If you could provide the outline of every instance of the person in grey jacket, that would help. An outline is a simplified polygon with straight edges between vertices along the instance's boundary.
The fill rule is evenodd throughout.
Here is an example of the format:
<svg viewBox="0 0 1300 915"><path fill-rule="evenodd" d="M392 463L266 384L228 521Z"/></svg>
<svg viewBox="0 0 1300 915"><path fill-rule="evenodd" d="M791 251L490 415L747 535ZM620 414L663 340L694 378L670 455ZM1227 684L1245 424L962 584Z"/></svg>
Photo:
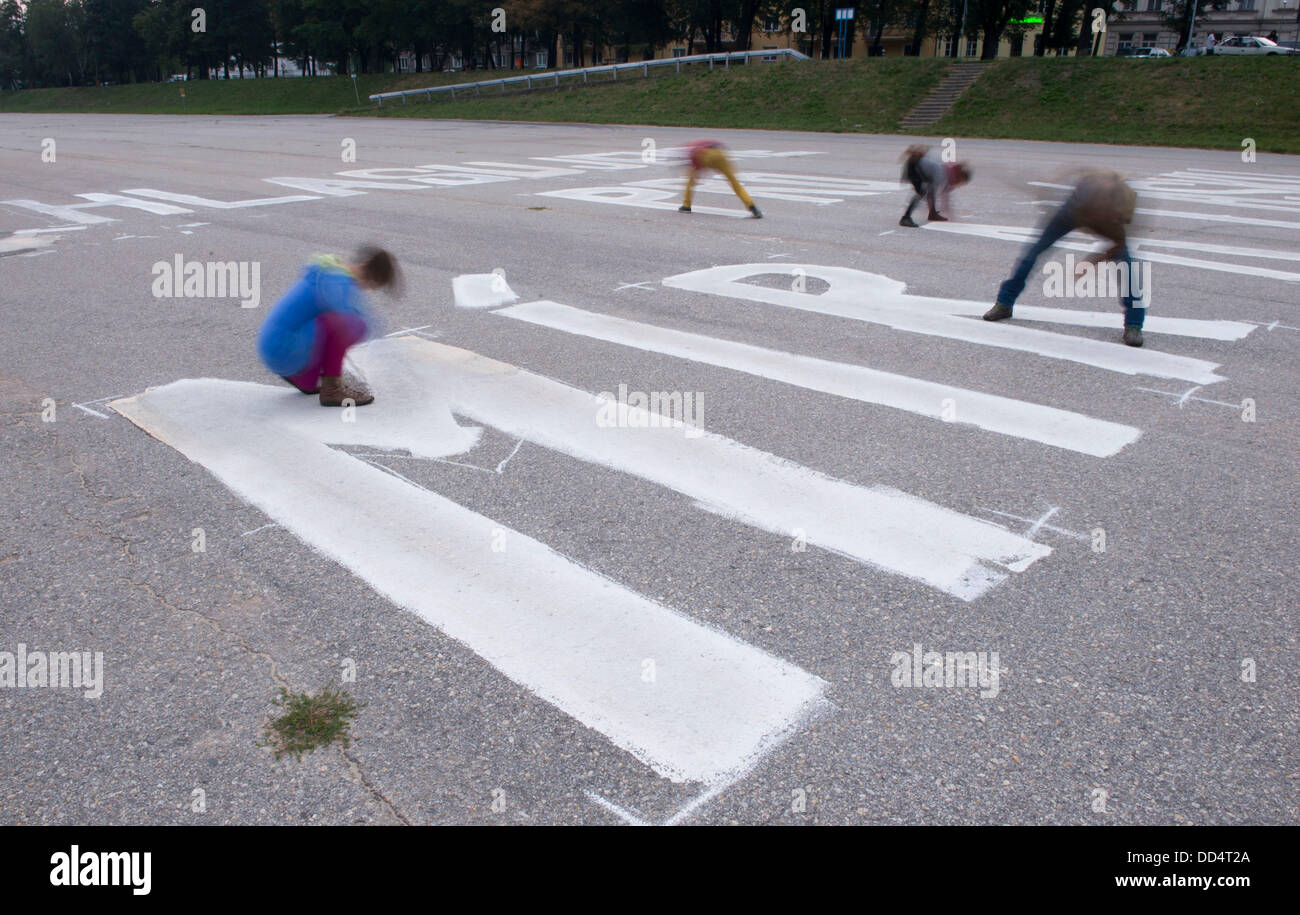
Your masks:
<svg viewBox="0 0 1300 915"><path fill-rule="evenodd" d="M924 197L929 205L928 221L948 221L938 210L939 199L947 206L948 194L951 190L968 182L971 176L971 169L963 162L944 163L930 153L926 146L917 144L908 147L904 154L902 180L912 185L914 194L899 222L902 227L918 227L912 216L913 209Z"/></svg>

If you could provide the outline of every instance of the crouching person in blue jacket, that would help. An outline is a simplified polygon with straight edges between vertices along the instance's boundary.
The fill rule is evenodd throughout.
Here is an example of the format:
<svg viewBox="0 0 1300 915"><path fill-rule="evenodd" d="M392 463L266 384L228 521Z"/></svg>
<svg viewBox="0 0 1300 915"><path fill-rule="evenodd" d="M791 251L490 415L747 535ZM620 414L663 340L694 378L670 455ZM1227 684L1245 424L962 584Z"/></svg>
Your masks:
<svg viewBox="0 0 1300 915"><path fill-rule="evenodd" d="M318 394L321 406L341 406L346 399L359 406L373 402L374 396L358 379L343 376L343 362L349 348L366 338L368 332L377 326L366 305L363 290L397 289L401 281L395 258L385 249L365 246L350 263L331 255L318 255L306 268L301 278L272 309L261 327L258 343L259 356L267 367L305 394Z"/></svg>

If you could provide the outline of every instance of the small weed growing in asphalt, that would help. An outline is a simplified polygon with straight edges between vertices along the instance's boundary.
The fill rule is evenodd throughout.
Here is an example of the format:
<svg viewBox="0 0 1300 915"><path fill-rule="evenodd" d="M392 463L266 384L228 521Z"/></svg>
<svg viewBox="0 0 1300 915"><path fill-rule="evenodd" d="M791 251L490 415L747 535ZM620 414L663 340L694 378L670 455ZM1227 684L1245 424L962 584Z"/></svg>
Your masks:
<svg viewBox="0 0 1300 915"><path fill-rule="evenodd" d="M351 743L350 725L359 707L346 691L327 686L315 695L304 693L293 694L281 686L279 697L272 702L284 710L284 714L265 725L267 740L262 744L272 746L276 760L287 754L292 754L299 762L304 753L336 741L347 747Z"/></svg>

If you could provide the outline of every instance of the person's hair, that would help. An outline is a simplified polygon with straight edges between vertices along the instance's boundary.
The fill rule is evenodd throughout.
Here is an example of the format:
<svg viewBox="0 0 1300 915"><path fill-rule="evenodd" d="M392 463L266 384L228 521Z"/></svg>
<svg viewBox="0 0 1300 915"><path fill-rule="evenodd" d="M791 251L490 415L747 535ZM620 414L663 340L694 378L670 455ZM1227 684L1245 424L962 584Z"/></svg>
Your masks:
<svg viewBox="0 0 1300 915"><path fill-rule="evenodd" d="M899 161L909 164L914 162L925 156L929 147L923 144L908 145Z"/></svg>
<svg viewBox="0 0 1300 915"><path fill-rule="evenodd" d="M386 289L391 295L399 295L402 287L402 276L395 257L385 249L374 246L364 246L357 250L355 258L356 264L368 282L376 288Z"/></svg>
<svg viewBox="0 0 1300 915"><path fill-rule="evenodd" d="M957 171L961 179L962 183L969 183L973 176L973 170L967 163L957 163Z"/></svg>

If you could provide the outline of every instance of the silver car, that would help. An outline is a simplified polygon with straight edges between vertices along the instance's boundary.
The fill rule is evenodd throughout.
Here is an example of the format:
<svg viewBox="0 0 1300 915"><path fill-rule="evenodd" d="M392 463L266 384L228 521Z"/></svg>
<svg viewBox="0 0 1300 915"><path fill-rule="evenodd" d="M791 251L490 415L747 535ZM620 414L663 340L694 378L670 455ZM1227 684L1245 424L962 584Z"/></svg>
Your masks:
<svg viewBox="0 0 1300 915"><path fill-rule="evenodd" d="M1291 55L1297 53L1295 49L1281 46L1265 37L1255 36L1247 37L1235 36L1215 44L1214 53L1218 55Z"/></svg>

